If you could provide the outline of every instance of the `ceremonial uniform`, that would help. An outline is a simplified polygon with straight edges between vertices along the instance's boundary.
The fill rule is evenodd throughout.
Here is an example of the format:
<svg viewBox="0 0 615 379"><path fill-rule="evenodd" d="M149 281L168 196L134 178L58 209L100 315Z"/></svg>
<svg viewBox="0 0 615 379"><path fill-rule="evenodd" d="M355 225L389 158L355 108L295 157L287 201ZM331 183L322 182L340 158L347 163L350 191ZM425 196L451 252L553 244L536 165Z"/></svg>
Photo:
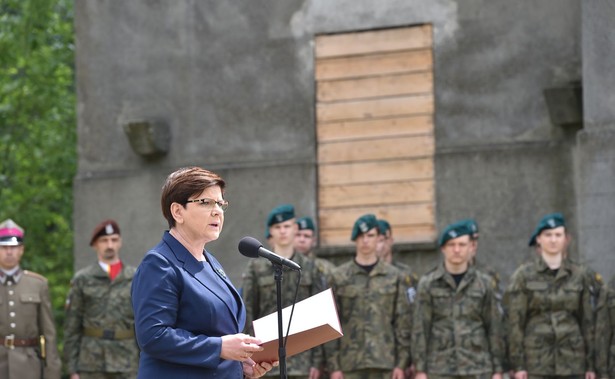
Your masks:
<svg viewBox="0 0 615 379"><path fill-rule="evenodd" d="M120 229L113 220L105 220L95 228L90 243L98 253L99 261L77 272L71 281L71 286L66 303L65 333L64 352L69 373L78 373L82 379L105 377L126 379L136 377L139 358L139 351L134 334L134 316L131 301L131 285L136 269L121 262L117 254L121 246ZM104 264L105 254L111 254L112 258L106 257L115 264Z"/></svg>
<svg viewBox="0 0 615 379"><path fill-rule="evenodd" d="M56 344L56 333L47 280L41 275L21 269L19 264L24 251L24 230L9 218L0 224L0 379L59 379L61 374L61 363Z"/></svg>
<svg viewBox="0 0 615 379"><path fill-rule="evenodd" d="M10 278L6 275L0 275L0 336L2 344L0 348L0 378L11 379L60 379L61 365L56 345L56 334L47 281L44 277L32 272L19 270Z"/></svg>
<svg viewBox="0 0 615 379"><path fill-rule="evenodd" d="M491 279L487 275L469 266L458 286L443 265L423 276L419 282L414 314L412 340L413 359L417 371L426 372L430 377L435 375L450 376L476 376L498 372L502 372L502 360L504 352L501 317Z"/></svg>

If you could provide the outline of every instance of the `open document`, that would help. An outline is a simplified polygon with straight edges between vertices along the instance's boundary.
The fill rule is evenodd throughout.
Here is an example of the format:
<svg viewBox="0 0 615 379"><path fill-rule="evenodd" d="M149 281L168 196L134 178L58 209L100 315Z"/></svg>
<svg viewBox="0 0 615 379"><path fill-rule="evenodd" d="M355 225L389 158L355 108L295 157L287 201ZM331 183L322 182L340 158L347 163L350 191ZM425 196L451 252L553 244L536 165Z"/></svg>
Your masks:
<svg viewBox="0 0 615 379"><path fill-rule="evenodd" d="M328 289L297 303L296 302L286 346L287 357L294 355L334 339L339 338L343 335L332 290ZM255 336L263 341L264 350L253 354L252 359L256 362L278 360L278 325L277 312L253 321L253 327ZM283 331L286 336L291 309L290 305L282 310Z"/></svg>

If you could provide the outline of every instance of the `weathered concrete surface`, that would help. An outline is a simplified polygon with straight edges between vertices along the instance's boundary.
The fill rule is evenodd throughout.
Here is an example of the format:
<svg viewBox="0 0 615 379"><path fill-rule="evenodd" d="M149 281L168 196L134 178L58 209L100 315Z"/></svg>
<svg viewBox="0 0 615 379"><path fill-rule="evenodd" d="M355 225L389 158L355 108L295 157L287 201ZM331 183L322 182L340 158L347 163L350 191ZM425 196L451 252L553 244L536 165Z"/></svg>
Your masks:
<svg viewBox="0 0 615 379"><path fill-rule="evenodd" d="M76 2L79 165L75 186L76 267L81 267L94 258L87 245L91 228L103 218L115 217L123 228L126 260L135 264L158 241L165 226L159 207L160 188L166 175L180 166L199 165L222 174L229 184L227 196L231 203L222 237L210 246L237 285L247 260L237 252L237 243L245 234L263 238L265 216L272 207L285 202L295 203L299 214L315 216L317 203L313 41L316 35L427 23L434 24L436 139L436 215L438 228L461 217L476 217L481 227L480 257L507 276L531 251L525 245L538 219L547 212L564 211L577 242L582 258L601 263L609 241L607 227L613 223L612 178L604 175L613 159L609 144L600 144L612 129L612 107L598 103L611 100L614 76L599 56L613 54L608 21L612 6L605 0L586 5L577 0L508 1L504 0L414 0L292 0L260 2L197 0L111 2L100 1ZM543 94L544 89L568 86L582 81L586 122L608 130L597 136L587 125L576 142L574 129L553 125ZM168 123L172 136L169 154L157 160L146 160L133 152L121 128L125 122L146 120ZM398 256L423 273L439 259L434 246L398 246ZM606 193L611 205L595 219L600 194L593 189L611 187ZM345 259L350 250L324 251L335 260Z"/></svg>

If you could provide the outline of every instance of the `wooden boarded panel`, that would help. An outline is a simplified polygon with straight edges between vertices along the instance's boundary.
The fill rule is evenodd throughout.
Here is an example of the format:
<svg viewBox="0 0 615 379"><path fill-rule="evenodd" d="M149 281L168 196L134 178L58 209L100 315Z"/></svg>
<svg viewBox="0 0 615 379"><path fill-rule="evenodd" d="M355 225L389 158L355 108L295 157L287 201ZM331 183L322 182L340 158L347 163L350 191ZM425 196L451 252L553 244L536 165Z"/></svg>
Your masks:
<svg viewBox="0 0 615 379"><path fill-rule="evenodd" d="M331 123L319 123L317 126L318 142L330 142L335 141L365 138L428 134L433 134L433 117L430 115L417 115L419 116L399 117L376 119L337 122Z"/></svg>
<svg viewBox="0 0 615 379"><path fill-rule="evenodd" d="M317 89L317 100L325 102L330 101L351 100L381 97L411 95L427 93L433 92L433 78L431 72L414 73L371 77L345 79L341 80L323 81L318 82Z"/></svg>
<svg viewBox="0 0 615 379"><path fill-rule="evenodd" d="M336 163L391 159L408 158L416 158L428 156L433 156L434 150L434 142L432 136L428 135L420 135L418 136L409 136L386 138L325 143L319 145L318 152L318 163Z"/></svg>
<svg viewBox="0 0 615 379"><path fill-rule="evenodd" d="M327 186L347 184L364 184L391 181L396 181L433 179L434 176L433 159L431 157L420 159L354 163L342 164L327 164L319 165L319 186Z"/></svg>
<svg viewBox="0 0 615 379"><path fill-rule="evenodd" d="M397 242L431 242L436 238L434 206L434 161L435 145L433 131L433 61L431 25L422 26L317 37L315 49L316 60L315 65L317 106L316 111L318 147L319 206L319 222L320 242L324 245L349 245L351 228L357 218L367 212L390 221Z"/></svg>
<svg viewBox="0 0 615 379"><path fill-rule="evenodd" d="M392 226L394 238L396 244L403 243L428 243L433 242L436 238L436 234L435 227L429 223L425 225L396 225ZM346 246L354 243L350 240L352 225L346 229L331 229L321 230L319 240L322 245L327 246Z"/></svg>
<svg viewBox="0 0 615 379"><path fill-rule="evenodd" d="M425 25L416 27L400 28L383 30L320 36L316 37L315 46L315 54L317 58L380 53L412 49L431 48L432 44L432 38L431 25Z"/></svg>
<svg viewBox="0 0 615 379"><path fill-rule="evenodd" d="M339 209L320 209L319 218L319 224L322 229L346 228L350 231L355 221L364 214L373 213L379 218L384 218L393 225L410 225L429 224L433 219L434 212L432 203L422 203L418 204L401 204L389 206L368 206Z"/></svg>
<svg viewBox="0 0 615 379"><path fill-rule="evenodd" d="M421 50L413 50L384 54L322 59L317 60L315 67L315 74L318 81L330 79L351 78L391 74L426 71L432 71L433 59L431 48Z"/></svg>
<svg viewBox="0 0 615 379"><path fill-rule="evenodd" d="M372 206L405 203L433 202L434 197L433 180L421 180L419 181L391 182L363 184L357 185L321 186L319 190L319 200L321 208L346 207L354 207L364 205L368 205Z"/></svg>
<svg viewBox="0 0 615 379"><path fill-rule="evenodd" d="M380 118L381 117L400 116L416 114L433 114L433 94L419 95L356 101L352 101L331 103L317 103L317 122L324 122L348 120Z"/></svg>

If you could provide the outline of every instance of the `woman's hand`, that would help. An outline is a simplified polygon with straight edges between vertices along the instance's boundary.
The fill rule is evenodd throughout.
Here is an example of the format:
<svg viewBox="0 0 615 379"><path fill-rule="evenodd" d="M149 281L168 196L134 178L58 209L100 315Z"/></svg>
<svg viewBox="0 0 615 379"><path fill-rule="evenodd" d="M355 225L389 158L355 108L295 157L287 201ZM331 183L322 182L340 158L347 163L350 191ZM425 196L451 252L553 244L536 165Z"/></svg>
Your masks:
<svg viewBox="0 0 615 379"><path fill-rule="evenodd" d="M222 359L240 361L244 362L250 360L254 365L254 361L251 360L251 356L256 352L264 350L260 345L262 341L256 338L245 334L240 333L238 334L221 336L222 343L220 356Z"/></svg>
<svg viewBox="0 0 615 379"><path fill-rule="evenodd" d="M263 362L255 363L251 358L243 362L243 372L246 378L258 378L262 376L272 369L273 367L277 367L280 363L277 361L271 363L269 362Z"/></svg>

